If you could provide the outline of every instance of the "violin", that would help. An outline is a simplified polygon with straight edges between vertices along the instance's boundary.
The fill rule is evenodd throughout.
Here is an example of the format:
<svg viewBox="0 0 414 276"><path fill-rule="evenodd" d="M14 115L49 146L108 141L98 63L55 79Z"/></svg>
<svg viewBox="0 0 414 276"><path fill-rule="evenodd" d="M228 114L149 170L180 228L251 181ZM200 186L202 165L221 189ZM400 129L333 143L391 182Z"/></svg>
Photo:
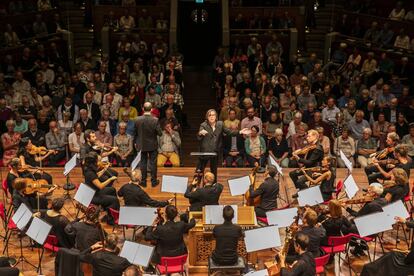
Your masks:
<svg viewBox="0 0 414 276"><path fill-rule="evenodd" d="M370 158L374 158L378 160L381 160L386 158L389 153L393 153L395 149L395 147L387 147L382 150L377 152L370 155Z"/></svg>
<svg viewBox="0 0 414 276"><path fill-rule="evenodd" d="M106 168L111 166L112 164L110 162L104 161L98 161L97 166L98 166L98 170L101 170L106 169Z"/></svg>
<svg viewBox="0 0 414 276"><path fill-rule="evenodd" d="M259 196L252 198L250 196L250 189L248 189L245 194L246 204L248 206L258 206L261 202L261 197ZM256 162L254 167L249 175L251 185L253 185L253 188L254 190L258 188L258 187L256 184L256 174L260 167L258 163Z"/></svg>
<svg viewBox="0 0 414 276"><path fill-rule="evenodd" d="M37 147L37 146L32 145L30 149L27 150L28 153L32 155L40 155L42 156L48 154L50 152L55 152L55 150L48 150L46 147L42 146Z"/></svg>
<svg viewBox="0 0 414 276"><path fill-rule="evenodd" d="M311 144L313 145L308 145L300 149L295 150L292 154L292 158L290 159L297 159L297 156L301 155L305 155L308 154L309 151L316 149L317 145L318 144Z"/></svg>
<svg viewBox="0 0 414 276"><path fill-rule="evenodd" d="M342 201L340 200L341 203L348 204L360 204L372 202L376 197L369 195L365 195L360 198L356 199L347 199Z"/></svg>
<svg viewBox="0 0 414 276"><path fill-rule="evenodd" d="M43 194L47 193L49 189L55 186L55 185L48 184L48 183L45 179L41 179L35 180L28 178L21 178L25 183L25 187L23 191L24 194L27 195L31 195L37 192L39 193L43 193ZM17 180L16 178L15 182Z"/></svg>

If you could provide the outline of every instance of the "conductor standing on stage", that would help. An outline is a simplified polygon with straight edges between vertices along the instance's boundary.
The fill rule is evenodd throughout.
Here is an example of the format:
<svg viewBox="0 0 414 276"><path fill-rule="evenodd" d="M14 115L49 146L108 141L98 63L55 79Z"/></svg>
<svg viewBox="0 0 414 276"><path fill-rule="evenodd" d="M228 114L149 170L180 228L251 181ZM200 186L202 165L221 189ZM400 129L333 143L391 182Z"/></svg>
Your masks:
<svg viewBox="0 0 414 276"><path fill-rule="evenodd" d="M211 156L200 156L199 161L197 166L197 170L205 171L204 170L207 164L210 160L210 169L216 179L217 177L218 155L221 147L222 139L223 134L234 136L238 134L238 133L247 135L251 132L247 128L243 129L239 132L234 132L229 129L225 127L222 121L217 121L217 112L213 109L209 109L206 114L206 121L200 124L199 131L197 137L201 142L200 147L200 151L204 153L214 153L217 155Z"/></svg>
<svg viewBox="0 0 414 276"><path fill-rule="evenodd" d="M149 161L150 168L151 172L151 183L152 187L158 186L157 173L157 155L158 143L157 136L162 136L162 131L158 123L158 119L152 116L151 112L152 108L152 103L146 102L143 107L144 111L143 115L138 117L136 121L136 147L137 151L141 151L141 160L140 164L142 175L141 186L146 187L147 169L147 162Z"/></svg>

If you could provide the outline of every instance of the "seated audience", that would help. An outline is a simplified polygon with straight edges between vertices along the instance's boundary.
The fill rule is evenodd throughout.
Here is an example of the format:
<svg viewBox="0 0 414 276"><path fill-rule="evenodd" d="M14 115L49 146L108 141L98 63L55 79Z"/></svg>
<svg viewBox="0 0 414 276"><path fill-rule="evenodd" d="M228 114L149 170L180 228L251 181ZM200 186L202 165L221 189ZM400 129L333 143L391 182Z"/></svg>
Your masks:
<svg viewBox="0 0 414 276"><path fill-rule="evenodd" d="M259 127L255 125L254 125L249 129L251 130L251 134L245 139L245 149L247 161L249 164L249 166L254 167L257 162L262 168L264 166L266 149L266 143L263 137L259 135Z"/></svg>
<svg viewBox="0 0 414 276"><path fill-rule="evenodd" d="M115 152L115 158L118 166L122 167L126 167L130 165L133 159L133 138L131 135L127 134L127 124L124 122L120 122L118 126L118 134L115 136L113 140L114 140L113 145L119 149Z"/></svg>
<svg viewBox="0 0 414 276"><path fill-rule="evenodd" d="M173 130L173 125L170 123L166 123L161 136L158 136L159 143L158 144L158 153L157 166L164 166L167 161L171 163L173 167L180 167L180 159L179 154L181 143L180 135L177 131Z"/></svg>

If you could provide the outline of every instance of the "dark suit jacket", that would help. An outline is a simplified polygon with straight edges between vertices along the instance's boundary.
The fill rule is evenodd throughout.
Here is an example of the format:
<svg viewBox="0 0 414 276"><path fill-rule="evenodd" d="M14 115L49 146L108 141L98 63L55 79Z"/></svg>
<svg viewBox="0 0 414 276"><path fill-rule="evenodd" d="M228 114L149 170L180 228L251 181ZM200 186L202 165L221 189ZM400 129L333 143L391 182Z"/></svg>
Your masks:
<svg viewBox="0 0 414 276"><path fill-rule="evenodd" d="M101 112L99 107L100 106L95 103L92 103L91 105L91 109L92 119L96 122L98 122L101 116ZM88 108L86 104L82 104L79 106L79 110L82 109L88 110Z"/></svg>
<svg viewBox="0 0 414 276"><path fill-rule="evenodd" d="M95 130L97 129L97 126L95 121L90 119L89 118L86 124L85 124L81 119L77 121L82 125L84 131L88 129Z"/></svg>
<svg viewBox="0 0 414 276"><path fill-rule="evenodd" d="M12 203L14 211L18 211L17 210L23 202L27 207L31 210L32 210L32 206L28 198L22 195L16 190L14 190L12 199Z"/></svg>
<svg viewBox="0 0 414 276"><path fill-rule="evenodd" d="M311 276L316 275L316 266L314 258L312 254L312 253L307 251L301 255L300 255L292 269L282 268L281 271L281 276Z"/></svg>
<svg viewBox="0 0 414 276"><path fill-rule="evenodd" d="M144 115L138 117L136 121L136 138L135 142L137 147L137 151L141 151L146 152L153 151L157 150L158 146L157 136L162 136L162 131L158 123L158 119L152 116L153 115L148 115L144 114Z"/></svg>
<svg viewBox="0 0 414 276"><path fill-rule="evenodd" d="M325 229L321 226L322 227L314 227L304 226L300 232L309 236L309 243L307 251L311 252L315 258L320 256L320 246L321 244L325 244L326 237L326 233Z"/></svg>
<svg viewBox="0 0 414 276"><path fill-rule="evenodd" d="M212 254L212 258L215 263L221 265L233 265L237 262L238 256L237 251L237 247L239 238L243 236L242 229L239 225L235 225L231 222L225 222L221 225L216 225L213 230L213 235L216 240L216 247Z"/></svg>
<svg viewBox="0 0 414 276"><path fill-rule="evenodd" d="M119 197L123 197L126 206L145 206L160 207L164 207L168 205L168 201L158 201L153 199L138 185L130 183L124 185L119 189L118 194Z"/></svg>
<svg viewBox="0 0 414 276"><path fill-rule="evenodd" d="M319 143L316 148L308 152L307 157L306 159L302 158L301 157L298 161L298 163L303 163L305 167L310 168L308 167L313 167L318 166L318 165L322 160L324 156L324 154L322 146Z"/></svg>
<svg viewBox="0 0 414 276"><path fill-rule="evenodd" d="M186 192L184 196L190 200L190 211L202 211L202 207L206 205L218 205L219 198L223 189L223 185L219 184L220 183L216 183L212 185L207 185L201 188L198 188L194 191L192 191L193 187L189 185Z"/></svg>
<svg viewBox="0 0 414 276"><path fill-rule="evenodd" d="M232 136L225 136L223 140L223 144L224 144L223 148L223 152L226 157L231 150ZM242 136L241 135L237 135L237 152L238 150L240 154L239 155L243 157L245 153L245 149L244 140Z"/></svg>
<svg viewBox="0 0 414 276"><path fill-rule="evenodd" d="M261 196L261 202L259 206L261 208L265 210L266 211L271 210L277 207L277 198L279 191L279 185L278 181L271 177L268 177L255 191L252 185L250 187L250 197L253 198L257 196Z"/></svg>
<svg viewBox="0 0 414 276"><path fill-rule="evenodd" d="M158 225L155 230L151 231L147 231L145 238L148 240L155 240L157 243L156 249L156 253L161 257L170 257L183 255L187 253L187 249L183 239L183 235L188 232L188 230L195 226L195 221L193 218L188 224L182 221L176 222L168 221L162 225Z"/></svg>
<svg viewBox="0 0 414 276"><path fill-rule="evenodd" d="M205 121L205 122L201 123L199 128L199 132L202 130L206 130L208 133L204 136L199 136L197 133L197 138L201 141L200 146L200 151L203 152L219 152L222 142L222 138L223 134L230 135L235 135L239 132L235 133L233 132L229 129L225 127L222 121L217 121L216 126L214 132L213 130L209 123Z"/></svg>
<svg viewBox="0 0 414 276"><path fill-rule="evenodd" d="M166 116L165 114L167 109L170 108L174 109L173 110L174 116L178 121L181 125L182 123L182 111L180 106L174 103L173 102L172 106L168 105L169 104L164 104L164 105L160 107L160 118L165 118Z"/></svg>
<svg viewBox="0 0 414 276"><path fill-rule="evenodd" d="M29 138L34 145L37 146L46 146L45 139L45 134L43 130L38 129L34 137L30 131L31 130L26 131L22 136L22 138Z"/></svg>

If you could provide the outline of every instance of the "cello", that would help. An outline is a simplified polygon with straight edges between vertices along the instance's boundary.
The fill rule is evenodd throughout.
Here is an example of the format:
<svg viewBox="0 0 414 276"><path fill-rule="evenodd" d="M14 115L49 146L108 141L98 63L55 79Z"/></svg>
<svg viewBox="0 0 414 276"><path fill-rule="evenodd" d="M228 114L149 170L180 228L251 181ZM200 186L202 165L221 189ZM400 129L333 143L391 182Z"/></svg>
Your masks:
<svg viewBox="0 0 414 276"><path fill-rule="evenodd" d="M249 206L258 206L261 202L261 197L259 196L252 198L250 196L250 189L248 189L245 194L246 205ZM254 167L249 175L251 185L253 185L253 190L256 190L259 186L256 181L257 170L258 171L260 167L260 165L256 162Z"/></svg>

